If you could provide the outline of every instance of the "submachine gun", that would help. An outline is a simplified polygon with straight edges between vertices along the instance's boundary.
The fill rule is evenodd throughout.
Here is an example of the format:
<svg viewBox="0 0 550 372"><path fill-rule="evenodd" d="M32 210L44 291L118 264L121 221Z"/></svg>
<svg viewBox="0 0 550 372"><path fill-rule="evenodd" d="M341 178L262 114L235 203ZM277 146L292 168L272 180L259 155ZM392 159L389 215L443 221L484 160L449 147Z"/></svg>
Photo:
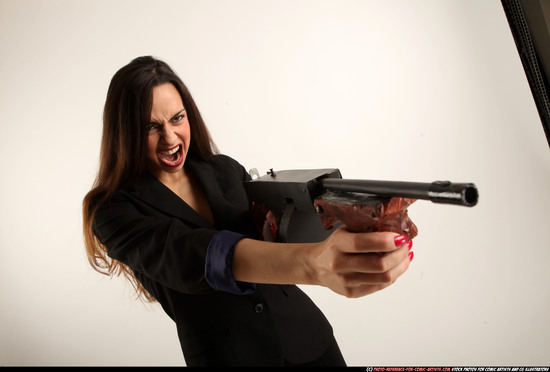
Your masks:
<svg viewBox="0 0 550 372"><path fill-rule="evenodd" d="M270 171L265 176L260 176L255 168L250 172L254 179L243 183L251 203L250 207L258 234L263 239L289 243L322 241L331 234L335 227L343 223L349 231L358 232L391 231L405 235L410 239L414 238L418 232L417 228L408 216L407 207L419 199L439 203L473 207L478 203L478 192L474 183L453 183L449 181L437 181L430 183L392 181L342 179L340 171L335 169L290 170ZM269 224L270 215L276 222L276 230L265 229Z"/></svg>

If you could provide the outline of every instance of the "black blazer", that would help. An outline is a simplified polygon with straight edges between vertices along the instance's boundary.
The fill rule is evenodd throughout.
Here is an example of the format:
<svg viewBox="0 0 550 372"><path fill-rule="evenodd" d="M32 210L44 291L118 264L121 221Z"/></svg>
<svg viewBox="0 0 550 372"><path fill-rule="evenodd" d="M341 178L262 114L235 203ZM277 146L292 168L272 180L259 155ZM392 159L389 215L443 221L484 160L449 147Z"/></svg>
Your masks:
<svg viewBox="0 0 550 372"><path fill-rule="evenodd" d="M188 156L185 165L197 178L203 188L210 203L215 222L213 227L176 195L150 174L145 174L130 187L115 193L99 210L94 219L94 232L107 249L109 256L128 265L149 293L156 298L168 315L175 321L183 353L188 366L204 365L273 366L282 365L284 359L294 363L302 363L318 358L333 340L332 328L322 313L302 290L292 285L257 285L255 293L248 295L236 295L211 289L204 277L205 257L209 241L219 230L229 230L255 237L254 227L250 217L248 200L241 182L250 178L241 165L227 156L216 155L203 162Z"/></svg>

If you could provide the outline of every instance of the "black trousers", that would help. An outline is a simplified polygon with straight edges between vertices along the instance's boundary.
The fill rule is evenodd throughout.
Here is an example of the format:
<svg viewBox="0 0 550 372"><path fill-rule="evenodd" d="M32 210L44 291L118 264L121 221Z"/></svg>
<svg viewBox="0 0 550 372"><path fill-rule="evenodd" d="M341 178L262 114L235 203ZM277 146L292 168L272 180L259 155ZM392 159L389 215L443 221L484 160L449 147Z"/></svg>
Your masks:
<svg viewBox="0 0 550 372"><path fill-rule="evenodd" d="M317 359L313 361L300 364L293 364L285 360L285 367L346 367L346 363L342 355L336 340L334 340L329 346L325 352Z"/></svg>

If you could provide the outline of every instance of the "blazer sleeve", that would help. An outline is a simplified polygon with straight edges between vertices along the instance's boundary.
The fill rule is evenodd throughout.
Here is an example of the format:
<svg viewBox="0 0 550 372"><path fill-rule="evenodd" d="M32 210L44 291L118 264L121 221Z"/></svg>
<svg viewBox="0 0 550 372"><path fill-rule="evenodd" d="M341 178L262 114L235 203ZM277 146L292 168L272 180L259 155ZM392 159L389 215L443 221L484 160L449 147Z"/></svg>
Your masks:
<svg viewBox="0 0 550 372"><path fill-rule="evenodd" d="M218 232L213 229L190 227L177 218L173 218L157 213L151 208L144 207L123 191L117 193L100 207L94 218L94 232L102 244L106 247L109 256L127 265L133 270L175 290L191 294L209 293L213 290L205 278L205 262L209 243Z"/></svg>

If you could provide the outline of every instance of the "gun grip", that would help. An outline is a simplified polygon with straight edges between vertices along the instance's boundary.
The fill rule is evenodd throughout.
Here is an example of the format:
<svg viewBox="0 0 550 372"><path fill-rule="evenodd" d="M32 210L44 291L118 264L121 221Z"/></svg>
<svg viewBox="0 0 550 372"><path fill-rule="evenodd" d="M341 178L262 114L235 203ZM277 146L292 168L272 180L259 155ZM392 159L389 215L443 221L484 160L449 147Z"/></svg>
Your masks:
<svg viewBox="0 0 550 372"><path fill-rule="evenodd" d="M315 208L322 222L326 229L331 229L340 222L344 223L348 230L354 232L365 232L390 231L405 235L410 239L414 238L418 234L418 230L416 226L409 217L407 209L416 199L396 197L387 198L383 198L371 196L369 200L355 203L349 198L344 202L335 199L333 195L328 194L324 194L314 201Z"/></svg>

